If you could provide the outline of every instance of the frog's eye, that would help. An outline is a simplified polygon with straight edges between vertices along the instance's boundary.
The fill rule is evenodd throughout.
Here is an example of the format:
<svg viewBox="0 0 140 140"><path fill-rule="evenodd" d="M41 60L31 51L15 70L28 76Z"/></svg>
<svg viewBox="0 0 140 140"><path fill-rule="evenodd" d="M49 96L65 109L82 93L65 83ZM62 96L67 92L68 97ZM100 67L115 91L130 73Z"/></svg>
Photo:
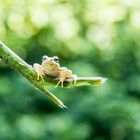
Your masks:
<svg viewBox="0 0 140 140"><path fill-rule="evenodd" d="M59 58L56 56L52 57L54 58L54 61L58 63L59 62Z"/></svg>
<svg viewBox="0 0 140 140"><path fill-rule="evenodd" d="M48 59L48 57L49 56L45 55L42 57L42 61L44 61Z"/></svg>

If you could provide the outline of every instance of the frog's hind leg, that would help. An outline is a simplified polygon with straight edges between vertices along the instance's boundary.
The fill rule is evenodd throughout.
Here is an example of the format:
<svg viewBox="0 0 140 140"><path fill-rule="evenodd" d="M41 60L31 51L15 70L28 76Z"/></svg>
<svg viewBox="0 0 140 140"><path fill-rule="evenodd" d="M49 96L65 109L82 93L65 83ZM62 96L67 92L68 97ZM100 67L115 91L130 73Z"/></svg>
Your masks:
<svg viewBox="0 0 140 140"><path fill-rule="evenodd" d="M56 89L61 82L61 78L56 85L55 87Z"/></svg>
<svg viewBox="0 0 140 140"><path fill-rule="evenodd" d="M63 87L64 78L58 78L56 79L60 79L56 85L55 88L57 88L57 87L61 82L61 87Z"/></svg>

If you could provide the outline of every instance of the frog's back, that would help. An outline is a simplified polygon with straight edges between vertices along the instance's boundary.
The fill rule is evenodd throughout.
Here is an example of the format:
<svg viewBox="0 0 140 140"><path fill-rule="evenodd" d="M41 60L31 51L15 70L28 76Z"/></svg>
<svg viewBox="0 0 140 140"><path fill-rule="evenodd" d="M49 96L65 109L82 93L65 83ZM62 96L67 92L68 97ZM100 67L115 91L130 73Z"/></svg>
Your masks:
<svg viewBox="0 0 140 140"><path fill-rule="evenodd" d="M47 62L43 62L42 65L44 73L45 74L53 77L57 77L55 78L59 77L60 74L59 65L55 63L49 62L45 61Z"/></svg>

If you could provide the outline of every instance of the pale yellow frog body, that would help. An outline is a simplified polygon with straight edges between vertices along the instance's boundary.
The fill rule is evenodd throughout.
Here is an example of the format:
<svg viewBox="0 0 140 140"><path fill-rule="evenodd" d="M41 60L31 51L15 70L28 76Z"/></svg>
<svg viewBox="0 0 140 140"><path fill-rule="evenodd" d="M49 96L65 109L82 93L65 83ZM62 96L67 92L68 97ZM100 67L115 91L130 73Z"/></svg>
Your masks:
<svg viewBox="0 0 140 140"><path fill-rule="evenodd" d="M57 56L52 57L44 56L43 55L42 62L41 66L43 70L43 72L46 76L47 75L54 77L59 77L60 73L60 72L59 68L60 70L59 60Z"/></svg>
<svg viewBox="0 0 140 140"><path fill-rule="evenodd" d="M63 86L63 82L66 80L64 79L71 78L74 80L74 84L76 81L77 76L73 74L71 70L69 70L65 67L60 67L59 60L60 59L56 56L52 57L49 57L45 55L45 56L42 57L42 64L40 65L36 63L33 66L33 67L37 74L37 78L38 80L40 76L43 82L44 81L43 77L46 75L53 77L57 79L59 79L59 81L56 86L56 87L61 83L62 88Z"/></svg>

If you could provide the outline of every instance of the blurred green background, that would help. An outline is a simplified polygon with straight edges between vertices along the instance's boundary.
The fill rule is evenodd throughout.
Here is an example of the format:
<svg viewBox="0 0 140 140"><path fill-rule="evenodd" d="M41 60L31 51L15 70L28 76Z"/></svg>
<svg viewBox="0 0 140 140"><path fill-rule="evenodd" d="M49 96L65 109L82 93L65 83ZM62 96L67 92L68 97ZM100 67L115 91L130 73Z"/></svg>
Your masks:
<svg viewBox="0 0 140 140"><path fill-rule="evenodd" d="M68 109L60 109L44 95L36 90L25 78L3 63L0 63L0 140L88 140L140 140L140 0L78 0L80 1L72 0L0 0L0 39L5 43L22 58L31 65L36 62L41 64L41 57L46 54L50 56L59 55L61 65L67 67L79 76L100 76L109 78L107 83L101 87L93 87L63 88L48 88L67 105Z"/></svg>

